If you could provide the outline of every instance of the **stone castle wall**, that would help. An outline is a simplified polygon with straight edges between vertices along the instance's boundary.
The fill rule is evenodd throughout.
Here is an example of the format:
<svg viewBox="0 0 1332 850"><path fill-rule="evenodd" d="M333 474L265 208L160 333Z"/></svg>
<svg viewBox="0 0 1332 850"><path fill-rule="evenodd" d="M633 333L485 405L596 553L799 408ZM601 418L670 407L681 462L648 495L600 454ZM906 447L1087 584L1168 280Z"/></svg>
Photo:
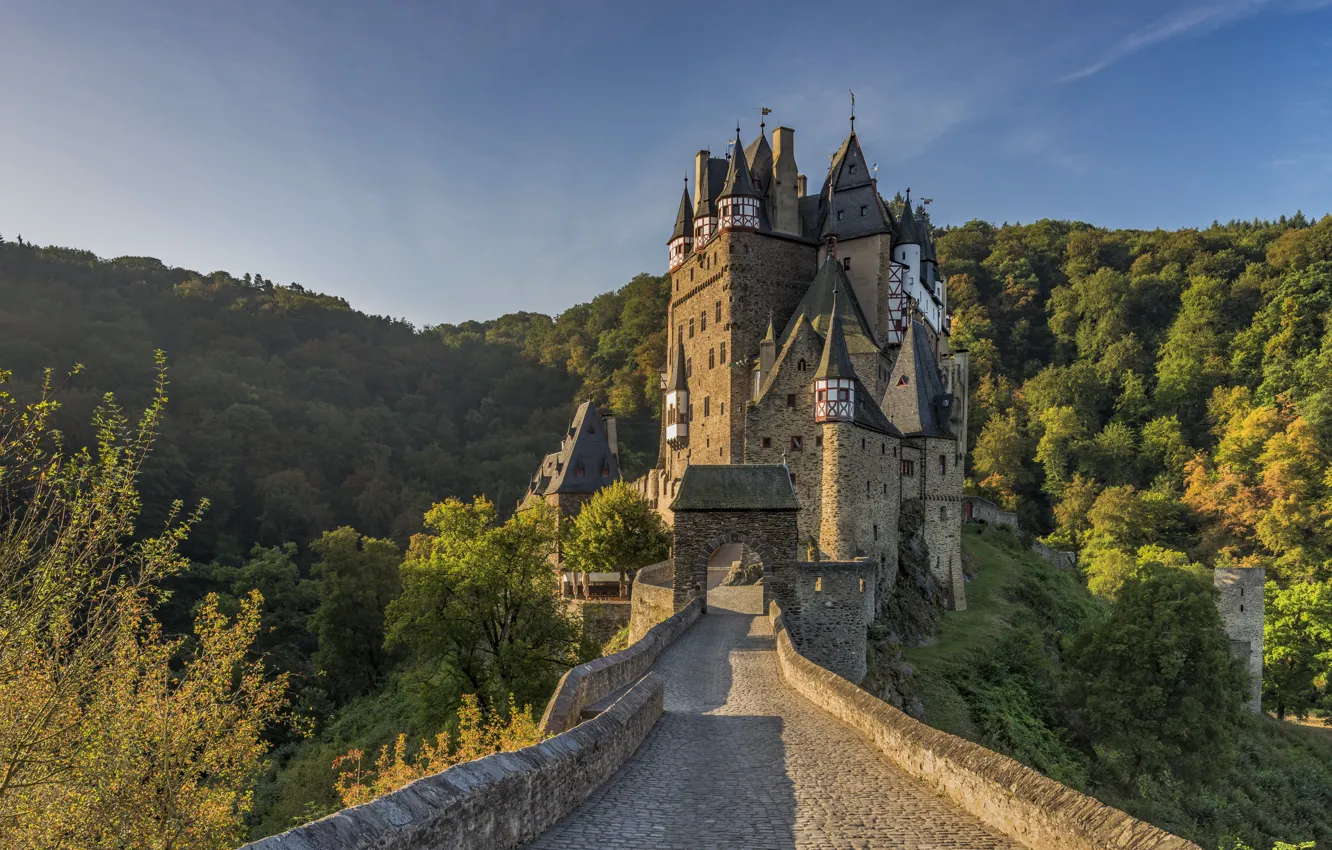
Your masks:
<svg viewBox="0 0 1332 850"><path fill-rule="evenodd" d="M969 495L963 497L964 516L968 521L979 522L997 526L1006 526L1012 529L1015 533L1019 531L1018 521L1015 513L1004 511L996 503L982 497ZM967 512L969 507L969 516Z"/></svg>
<svg viewBox="0 0 1332 850"><path fill-rule="evenodd" d="M633 755L664 710L664 681L655 673L647 673L607 710L592 719L537 745L460 764L372 801L245 846L243 850L467 850L506 850L523 846L580 805L588 795L609 778Z"/></svg>
<svg viewBox="0 0 1332 850"><path fill-rule="evenodd" d="M633 581L631 600L630 632L629 639L631 644L640 640L655 625L669 618L675 612L674 601L673 572L671 561L665 561L639 570Z"/></svg>
<svg viewBox="0 0 1332 850"><path fill-rule="evenodd" d="M798 653L787 629L782 607L774 600L770 607L780 672L785 682L816 705L861 732L897 767L936 793L947 798L986 823L1002 831L1033 850L1201 850L1196 844L1168 833L1050 779L1016 761L961 738L927 726Z"/></svg>
<svg viewBox="0 0 1332 850"><path fill-rule="evenodd" d="M797 558L797 523L792 511L678 511L675 516L673 559L674 606L678 610L706 589L708 559L718 547L727 543L741 543L753 551L764 563L765 586L771 591L777 590Z"/></svg>
<svg viewBox="0 0 1332 850"><path fill-rule="evenodd" d="M1249 678L1245 701L1247 709L1254 713L1261 713L1263 661L1264 589L1266 571L1262 568L1216 568L1214 572L1214 585L1219 594L1218 606L1226 633L1231 642L1232 653L1246 661Z"/></svg>
<svg viewBox="0 0 1332 850"><path fill-rule="evenodd" d="M948 607L952 610L965 610L966 604L964 575L962 570L961 541L963 470L954 440L926 437L910 439L920 447L922 460L915 470L920 481L925 523L924 532L931 559L931 568L946 594Z"/></svg>
<svg viewBox="0 0 1332 850"><path fill-rule="evenodd" d="M862 681L866 673L867 628L874 615L873 590L878 565L867 559L855 561L833 562L803 562L797 565L793 586L799 612L799 634L797 642L801 653L815 663L855 683Z"/></svg>

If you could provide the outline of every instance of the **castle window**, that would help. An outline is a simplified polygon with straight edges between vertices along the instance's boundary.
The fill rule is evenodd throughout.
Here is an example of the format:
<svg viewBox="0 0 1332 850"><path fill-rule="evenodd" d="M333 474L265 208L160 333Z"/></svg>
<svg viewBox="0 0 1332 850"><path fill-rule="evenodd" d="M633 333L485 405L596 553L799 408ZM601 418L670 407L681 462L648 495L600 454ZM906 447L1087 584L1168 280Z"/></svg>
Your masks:
<svg viewBox="0 0 1332 850"><path fill-rule="evenodd" d="M914 477L914 464L913 460L903 459L901 461L901 475L909 477Z"/></svg>
<svg viewBox="0 0 1332 850"><path fill-rule="evenodd" d="M707 326L707 316L706 312L703 312L700 319L700 331L705 331Z"/></svg>
<svg viewBox="0 0 1332 850"><path fill-rule="evenodd" d="M709 369L714 368L716 364L715 361L715 349L711 348L709 350Z"/></svg>
<svg viewBox="0 0 1332 850"><path fill-rule="evenodd" d="M608 463L604 462L601 473L602 478L610 478L610 471Z"/></svg>
<svg viewBox="0 0 1332 850"><path fill-rule="evenodd" d="M727 344L724 340L720 345L720 363L727 363Z"/></svg>
<svg viewBox="0 0 1332 850"><path fill-rule="evenodd" d="M821 592L823 583L822 580L822 576L818 576L816 579L814 589L815 592Z"/></svg>
<svg viewBox="0 0 1332 850"><path fill-rule="evenodd" d="M860 208L860 214L863 218L866 214L867 208L867 205L862 205Z"/></svg>
<svg viewBox="0 0 1332 850"><path fill-rule="evenodd" d="M771 437L762 437L761 444L762 448L771 448L772 442Z"/></svg>
<svg viewBox="0 0 1332 850"><path fill-rule="evenodd" d="M694 270L692 267L690 270L690 281L693 282L694 278Z"/></svg>
<svg viewBox="0 0 1332 850"><path fill-rule="evenodd" d="M894 449L894 456L895 458L898 457L898 449L896 446Z"/></svg>
<svg viewBox="0 0 1332 850"><path fill-rule="evenodd" d="M718 300L715 306L715 321L719 323L722 321L722 302Z"/></svg>
<svg viewBox="0 0 1332 850"><path fill-rule="evenodd" d="M688 408L688 421L692 421L694 418L694 406L691 401Z"/></svg>
<svg viewBox="0 0 1332 850"><path fill-rule="evenodd" d="M796 483L796 474L792 471L788 470L790 481L792 486L794 487Z"/></svg>
<svg viewBox="0 0 1332 850"><path fill-rule="evenodd" d="M790 437L790 450L793 452L799 452L803 450L803 437L796 435Z"/></svg>
<svg viewBox="0 0 1332 850"><path fill-rule="evenodd" d="M816 446L820 448L823 444L823 439L822 434L818 434L820 435L816 435Z"/></svg>
<svg viewBox="0 0 1332 850"><path fill-rule="evenodd" d="M585 469L583 463L580 461L575 468L575 473L576 477L580 478L584 477Z"/></svg>
<svg viewBox="0 0 1332 850"><path fill-rule="evenodd" d="M873 539L878 541L878 526L876 522L873 526ZM863 589L863 580L862 582L862 591Z"/></svg>
<svg viewBox="0 0 1332 850"><path fill-rule="evenodd" d="M692 377L692 358L687 358L686 363L686 377Z"/></svg>
<svg viewBox="0 0 1332 850"><path fill-rule="evenodd" d="M851 267L851 257L843 257L843 269L848 271Z"/></svg>
<svg viewBox="0 0 1332 850"><path fill-rule="evenodd" d="M1239 589L1239 595L1242 597L1244 594L1244 588L1241 586Z"/></svg>
<svg viewBox="0 0 1332 850"><path fill-rule="evenodd" d="M885 455L886 453L886 444L882 443L881 444L881 455Z"/></svg>
<svg viewBox="0 0 1332 850"><path fill-rule="evenodd" d="M946 506L941 505L939 513L940 513L940 520L945 520L946 522L947 517L946 510Z"/></svg>
<svg viewBox="0 0 1332 850"><path fill-rule="evenodd" d="M862 594L865 590L865 581L862 577L859 581L859 590Z"/></svg>
<svg viewBox="0 0 1332 850"><path fill-rule="evenodd" d="M788 393L786 397L786 407L793 409L796 407L796 395L793 393Z"/></svg>
<svg viewBox="0 0 1332 850"><path fill-rule="evenodd" d="M802 358L798 361L797 366L797 371L807 371L807 364L806 360Z"/></svg>
<svg viewBox="0 0 1332 850"><path fill-rule="evenodd" d="M691 318L689 321L689 338L693 338L695 334L695 324L694 319Z"/></svg>
<svg viewBox="0 0 1332 850"><path fill-rule="evenodd" d="M855 163L851 163L849 167L849 173L853 174L857 171L856 170L857 167Z"/></svg>
<svg viewBox="0 0 1332 850"><path fill-rule="evenodd" d="M902 375L897 383L897 386L907 386L909 382L907 375Z"/></svg>
<svg viewBox="0 0 1332 850"><path fill-rule="evenodd" d="M1239 607L1240 613L1243 613L1244 611L1244 606L1242 603Z"/></svg>
<svg viewBox="0 0 1332 850"><path fill-rule="evenodd" d="M743 245L743 254L748 255L750 252L749 246L745 245L744 247Z"/></svg>
<svg viewBox="0 0 1332 850"><path fill-rule="evenodd" d="M882 491L883 495L887 495L887 487L886 482L882 484Z"/></svg>
<svg viewBox="0 0 1332 850"><path fill-rule="evenodd" d="M725 401L720 402L720 407L719 414L725 416Z"/></svg>
<svg viewBox="0 0 1332 850"><path fill-rule="evenodd" d="M710 397L705 396L703 400L703 414L705 417L710 415Z"/></svg>
<svg viewBox="0 0 1332 850"><path fill-rule="evenodd" d="M866 439L862 437L862 449L863 451L866 447Z"/></svg>
<svg viewBox="0 0 1332 850"><path fill-rule="evenodd" d="M867 496L871 494L871 482L867 480L866 485L866 494Z"/></svg>
<svg viewBox="0 0 1332 850"><path fill-rule="evenodd" d="M946 462L946 455L939 455L939 470L940 474L946 474L947 469Z"/></svg>
<svg viewBox="0 0 1332 850"><path fill-rule="evenodd" d="M842 221L844 218L844 211L837 211L837 216L836 216L838 221Z"/></svg>

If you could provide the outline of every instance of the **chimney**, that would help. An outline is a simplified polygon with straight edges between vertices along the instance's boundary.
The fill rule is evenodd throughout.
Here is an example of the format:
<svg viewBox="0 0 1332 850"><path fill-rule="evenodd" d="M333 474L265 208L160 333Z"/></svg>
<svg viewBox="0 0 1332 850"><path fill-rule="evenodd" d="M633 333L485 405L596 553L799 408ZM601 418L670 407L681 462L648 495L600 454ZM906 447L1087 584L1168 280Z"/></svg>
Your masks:
<svg viewBox="0 0 1332 850"><path fill-rule="evenodd" d="M618 464L618 452L617 421L615 416L608 416L603 419L603 423L610 453L615 457Z"/></svg>
<svg viewBox="0 0 1332 850"><path fill-rule="evenodd" d="M799 236L798 194L800 182L794 152L794 130L779 125L773 131L773 189L770 194L772 205L772 225L774 230Z"/></svg>
<svg viewBox="0 0 1332 850"><path fill-rule="evenodd" d="M700 150L696 156L695 181L694 180L695 190L694 201L696 209L700 199L703 187L707 185L708 175L708 163L711 153L707 150Z"/></svg>
<svg viewBox="0 0 1332 850"><path fill-rule="evenodd" d="M797 197L802 198L806 196L807 184L807 180L806 175L800 174L797 179Z"/></svg>

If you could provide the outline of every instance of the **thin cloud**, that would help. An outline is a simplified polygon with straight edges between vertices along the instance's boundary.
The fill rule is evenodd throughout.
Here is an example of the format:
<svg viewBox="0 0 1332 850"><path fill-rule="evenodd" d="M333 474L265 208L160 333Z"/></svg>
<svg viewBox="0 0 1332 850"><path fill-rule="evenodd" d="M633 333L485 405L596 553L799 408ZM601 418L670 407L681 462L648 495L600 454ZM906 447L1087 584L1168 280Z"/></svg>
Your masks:
<svg viewBox="0 0 1332 850"><path fill-rule="evenodd" d="M1217 3L1183 9L1156 21L1130 34L1112 47L1097 61L1062 78L1061 82L1071 82L1089 77L1134 54L1167 41L1190 34L1200 34L1213 31L1233 22L1249 17L1277 4L1280 0L1231 0L1231 2ZM1332 0L1298 0L1287 7L1290 12L1307 11L1332 5Z"/></svg>

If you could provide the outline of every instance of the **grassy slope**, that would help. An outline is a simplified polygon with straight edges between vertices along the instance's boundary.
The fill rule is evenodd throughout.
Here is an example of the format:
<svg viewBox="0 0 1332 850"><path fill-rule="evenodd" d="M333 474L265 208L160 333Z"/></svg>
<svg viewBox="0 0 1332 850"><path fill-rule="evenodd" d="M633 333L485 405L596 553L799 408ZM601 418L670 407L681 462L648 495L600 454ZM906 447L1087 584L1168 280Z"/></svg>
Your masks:
<svg viewBox="0 0 1332 850"><path fill-rule="evenodd" d="M1236 837L1256 848L1270 847L1275 840L1295 841L1317 839L1319 847L1332 846L1332 733L1263 717L1246 726L1239 742L1237 762L1219 788L1192 793L1152 784L1130 799L1104 792L1080 768L1088 762L1065 743L1040 690L1045 673L1029 676L1032 658L1050 658L1060 635L1094 605L1075 574L1057 569L1024 548L1014 537L1002 531L969 526L964 534L964 550L978 574L967 586L968 611L944 614L937 645L904 650L906 659L913 665L920 696L930 724L991 747L1205 847L1231 847ZM1046 635L1046 654L1011 651L1024 645L1019 636L1034 629Z"/></svg>

